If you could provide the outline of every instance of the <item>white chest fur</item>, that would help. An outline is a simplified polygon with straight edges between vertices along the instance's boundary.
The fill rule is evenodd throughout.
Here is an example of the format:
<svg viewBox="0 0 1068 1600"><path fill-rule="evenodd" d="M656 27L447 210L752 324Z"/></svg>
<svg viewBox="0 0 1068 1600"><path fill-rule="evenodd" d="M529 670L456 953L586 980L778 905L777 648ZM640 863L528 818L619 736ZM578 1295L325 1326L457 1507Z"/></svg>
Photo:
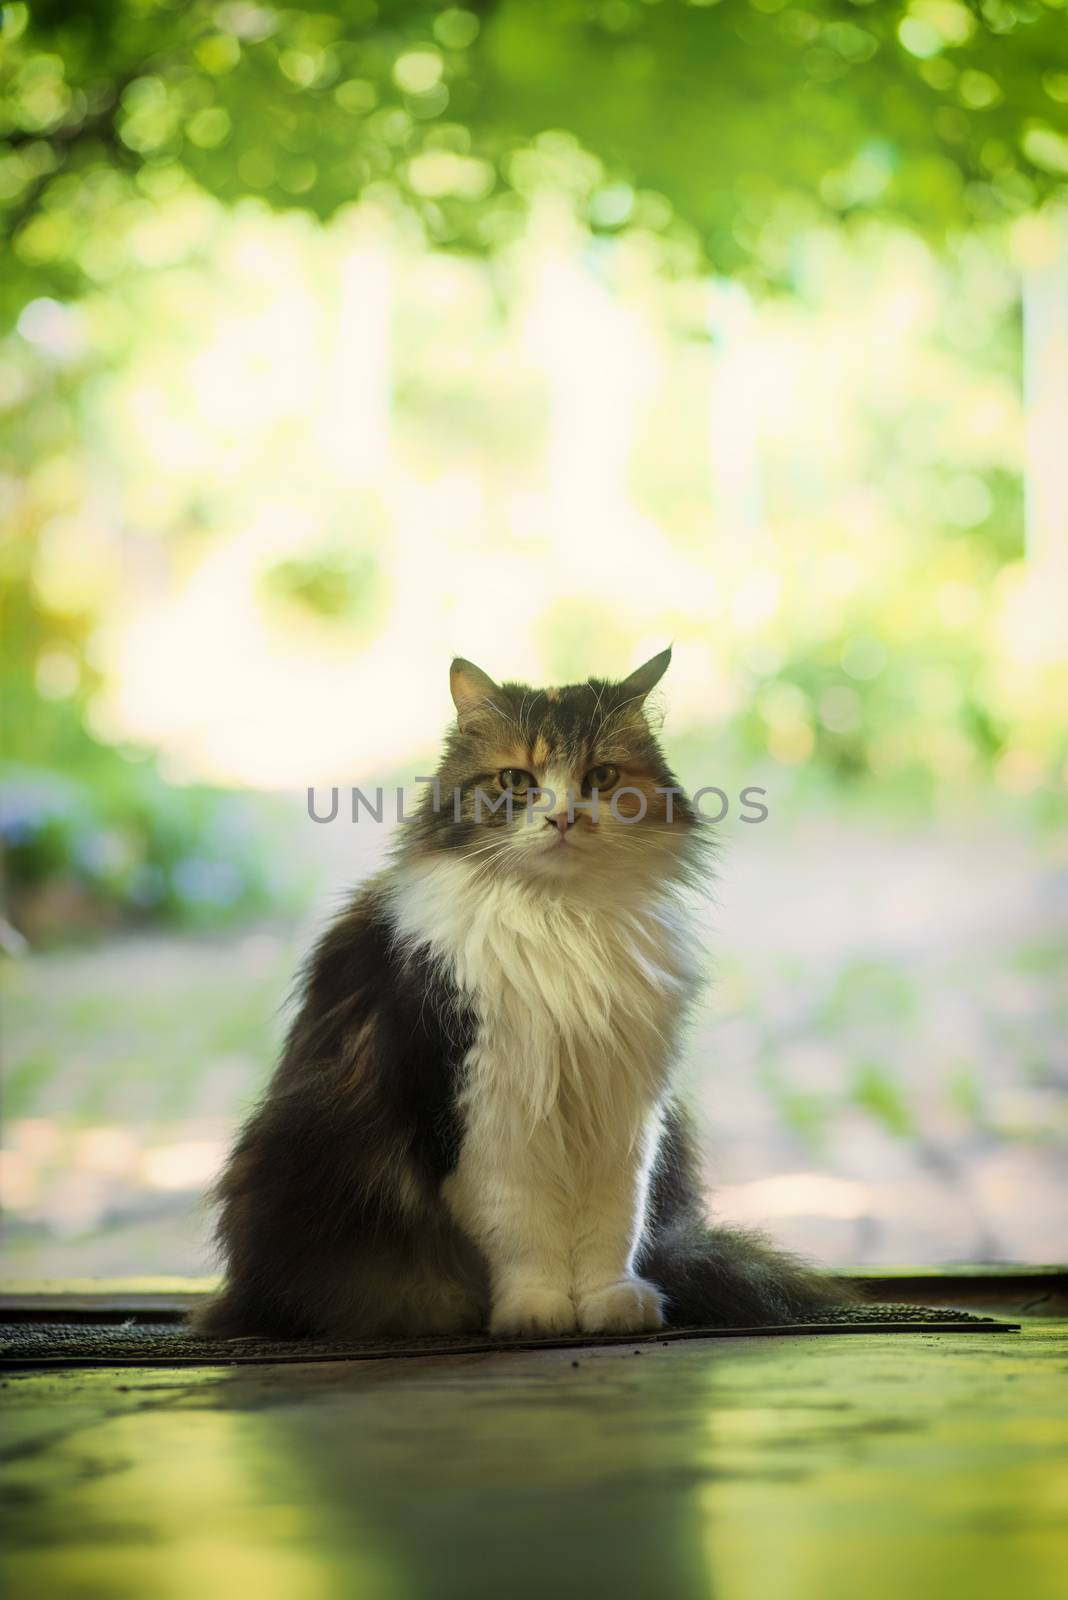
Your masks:
<svg viewBox="0 0 1068 1600"><path fill-rule="evenodd" d="M394 917L404 940L429 947L473 1006L477 1020L476 1040L468 1056L462 1102L481 1101L480 1124L489 1112L499 1140L528 1139L549 1123L577 1150L588 1143L638 1137L645 1118L665 1092L674 1058L678 1027L694 982L689 926L681 909L666 899L637 908L602 899L590 904L577 894L549 893L506 881L488 884L462 859L447 858L399 871L394 888Z"/></svg>
<svg viewBox="0 0 1068 1600"><path fill-rule="evenodd" d="M448 858L399 870L394 883L394 915L402 938L431 950L473 1007L477 1023L458 1098L464 1132L456 1166L442 1184L441 1197L455 1222L482 1250L489 1274L492 1333L559 1332L577 1325L591 1332L658 1327L663 1313L657 1289L633 1275L659 1139L659 1107L668 1086L679 1024L693 983L686 922L666 898L634 908L624 895L588 899L575 892L548 891L502 880L487 884L475 864Z"/></svg>

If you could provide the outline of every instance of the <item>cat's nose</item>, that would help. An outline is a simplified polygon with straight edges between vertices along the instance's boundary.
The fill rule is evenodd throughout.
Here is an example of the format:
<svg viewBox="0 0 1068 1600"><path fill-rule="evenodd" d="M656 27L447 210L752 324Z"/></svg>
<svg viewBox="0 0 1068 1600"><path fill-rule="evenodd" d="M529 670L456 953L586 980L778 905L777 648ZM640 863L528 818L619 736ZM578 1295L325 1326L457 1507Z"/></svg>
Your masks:
<svg viewBox="0 0 1068 1600"><path fill-rule="evenodd" d="M546 817L546 823L551 826L555 827L561 835L565 835L569 827L573 825L573 819L569 818L568 812L564 811L555 815Z"/></svg>

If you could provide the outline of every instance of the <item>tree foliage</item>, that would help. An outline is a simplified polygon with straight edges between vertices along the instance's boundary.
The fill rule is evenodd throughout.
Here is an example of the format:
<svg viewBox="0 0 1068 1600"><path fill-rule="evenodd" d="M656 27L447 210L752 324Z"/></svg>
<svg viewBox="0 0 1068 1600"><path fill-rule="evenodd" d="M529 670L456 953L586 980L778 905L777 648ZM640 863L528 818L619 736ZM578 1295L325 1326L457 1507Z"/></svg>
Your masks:
<svg viewBox="0 0 1068 1600"><path fill-rule="evenodd" d="M33 293L71 294L100 276L104 250L94 235L113 207L132 195L159 196L187 176L225 202L251 195L324 218L378 186L400 195L419 213L434 243L483 250L508 237L530 189L547 177L572 188L597 229L636 223L680 231L714 268L789 279L791 234L800 221L875 212L905 219L929 235L1032 208L1068 177L1068 21L1063 0L592 0L486 0L463 7L410 0L292 0L283 7L249 0L39 0L4 7L0 197L13 247L4 292L9 315Z"/></svg>

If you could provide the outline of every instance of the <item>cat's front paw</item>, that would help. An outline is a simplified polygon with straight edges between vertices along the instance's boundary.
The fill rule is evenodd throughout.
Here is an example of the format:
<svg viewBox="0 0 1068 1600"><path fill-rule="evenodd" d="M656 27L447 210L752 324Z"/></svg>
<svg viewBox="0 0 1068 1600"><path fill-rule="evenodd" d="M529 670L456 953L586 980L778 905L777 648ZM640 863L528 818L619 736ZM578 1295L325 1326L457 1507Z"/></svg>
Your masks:
<svg viewBox="0 0 1068 1600"><path fill-rule="evenodd" d="M631 1333L656 1330L664 1324L663 1298L654 1285L637 1276L630 1276L580 1297L578 1301L578 1325L582 1331L590 1333Z"/></svg>
<svg viewBox="0 0 1068 1600"><path fill-rule="evenodd" d="M563 1292L549 1289L527 1288L503 1295L493 1306L489 1331L494 1337L503 1338L522 1336L549 1336L573 1331L576 1325L575 1307L570 1296Z"/></svg>

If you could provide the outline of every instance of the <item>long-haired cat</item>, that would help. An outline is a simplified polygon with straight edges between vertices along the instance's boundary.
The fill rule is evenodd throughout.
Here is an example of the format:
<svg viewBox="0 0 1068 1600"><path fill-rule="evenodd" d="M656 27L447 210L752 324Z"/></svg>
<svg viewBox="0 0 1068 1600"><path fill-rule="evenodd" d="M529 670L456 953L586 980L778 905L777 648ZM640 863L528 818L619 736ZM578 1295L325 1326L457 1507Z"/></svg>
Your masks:
<svg viewBox="0 0 1068 1600"><path fill-rule="evenodd" d="M707 877L702 827L666 764L643 707L671 659L667 650L617 684L598 680L544 691L495 681L466 660L454 661L450 681L457 714L433 790L401 837L391 864L362 889L309 958L299 1008L267 1095L240 1135L218 1188L227 1282L197 1321L214 1334L336 1338L439 1334L486 1327L497 1337L640 1331L672 1324L772 1324L844 1298L842 1290L750 1234L706 1224L694 1152L672 1088L681 1030L697 983L698 951L690 902Z"/></svg>

